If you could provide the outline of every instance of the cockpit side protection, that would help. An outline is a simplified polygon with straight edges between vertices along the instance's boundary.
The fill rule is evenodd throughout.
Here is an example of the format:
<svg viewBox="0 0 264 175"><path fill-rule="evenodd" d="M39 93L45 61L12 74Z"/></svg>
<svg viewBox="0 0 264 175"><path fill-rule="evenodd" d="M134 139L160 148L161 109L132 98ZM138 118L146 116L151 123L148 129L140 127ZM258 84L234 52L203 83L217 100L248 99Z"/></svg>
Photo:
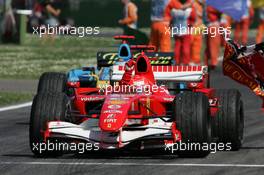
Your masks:
<svg viewBox="0 0 264 175"><path fill-rule="evenodd" d="M118 51L118 57L124 61L129 61L127 60L131 59L132 56L131 51L129 45L125 43L126 44L121 44Z"/></svg>

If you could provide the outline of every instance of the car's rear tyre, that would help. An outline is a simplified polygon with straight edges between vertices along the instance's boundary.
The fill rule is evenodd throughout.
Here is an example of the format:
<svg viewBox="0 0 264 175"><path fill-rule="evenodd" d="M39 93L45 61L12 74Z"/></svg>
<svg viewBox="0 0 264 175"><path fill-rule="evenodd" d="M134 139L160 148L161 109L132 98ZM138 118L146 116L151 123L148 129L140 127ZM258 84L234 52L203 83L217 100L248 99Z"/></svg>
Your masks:
<svg viewBox="0 0 264 175"><path fill-rule="evenodd" d="M66 91L66 87L67 79L66 74L62 73L50 72L46 72L41 75L38 86L38 93L45 92L64 92Z"/></svg>
<svg viewBox="0 0 264 175"><path fill-rule="evenodd" d="M213 117L212 122L212 133L213 137L216 137L218 141L219 142L227 144L231 144L232 150L235 151L239 150L241 148L243 140L244 124L244 112L243 103L241 100L241 95L239 91L237 90L231 89L229 90L217 90L216 93L216 97L218 98L219 102L219 110L216 117Z"/></svg>
<svg viewBox="0 0 264 175"><path fill-rule="evenodd" d="M67 111L69 107L70 103L70 101L67 96L63 93L41 93L37 95L34 98L31 111L30 122L29 136L30 138L30 146L33 153L37 156L56 156L60 154L62 152L56 150L52 151L44 151L40 153L40 150L37 150L35 146L37 145L40 146L40 144L44 144L45 142L44 138L44 134L47 128L47 123L50 121L68 121L68 118Z"/></svg>
<svg viewBox="0 0 264 175"><path fill-rule="evenodd" d="M211 144L211 117L209 114L209 102L207 96L201 93L185 92L177 95L177 96L174 102L174 112L176 123L177 129L181 132L182 138L181 143L188 144L194 143L195 144L199 144L201 149L203 144ZM181 157L206 157L210 152L210 150L195 149L187 150L180 150L177 154Z"/></svg>

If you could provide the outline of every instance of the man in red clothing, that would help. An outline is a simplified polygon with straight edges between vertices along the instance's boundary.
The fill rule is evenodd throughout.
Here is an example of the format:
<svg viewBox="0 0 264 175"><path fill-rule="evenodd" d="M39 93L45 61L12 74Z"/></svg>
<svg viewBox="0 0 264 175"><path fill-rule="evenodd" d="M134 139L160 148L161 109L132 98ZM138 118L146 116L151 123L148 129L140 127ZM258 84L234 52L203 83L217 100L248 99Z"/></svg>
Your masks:
<svg viewBox="0 0 264 175"><path fill-rule="evenodd" d="M175 40L175 45L174 49L175 57L176 64L189 64L191 59L191 33L189 32L192 25L194 24L196 15L193 4L191 0L171 0L167 7L166 6L165 14L165 18L169 19L171 21L172 25L172 29L171 31L174 36Z"/></svg>
<svg viewBox="0 0 264 175"><path fill-rule="evenodd" d="M256 42L257 44L262 42L264 29L264 7L261 7L259 10L259 16L260 20L259 24L256 38Z"/></svg>
<svg viewBox="0 0 264 175"><path fill-rule="evenodd" d="M192 32L191 50L191 55L192 63L196 64L197 65L201 64L201 54L203 42L203 36L201 32L203 27L204 27L203 19L204 1L205 0L196 0L194 1L194 5L196 12L196 19L194 25L195 31L193 34Z"/></svg>
<svg viewBox="0 0 264 175"><path fill-rule="evenodd" d="M171 50L171 41L170 34L166 32L166 29L169 28L169 22L165 20L164 15L165 11L164 13L166 7L170 1L171 0L152 0L151 3L151 23L152 21L151 28L151 32L150 41L149 45L152 45L156 47L156 51L160 50L160 52L170 52Z"/></svg>
<svg viewBox="0 0 264 175"><path fill-rule="evenodd" d="M218 63L218 58L220 54L221 38L221 37L218 32L218 28L220 27L220 21L221 13L211 6L207 6L207 10L206 8L207 13L207 17L208 25L207 23L208 31L209 31L207 36L206 45L205 64L209 66L211 69L215 69ZM210 64L209 62L210 59Z"/></svg>

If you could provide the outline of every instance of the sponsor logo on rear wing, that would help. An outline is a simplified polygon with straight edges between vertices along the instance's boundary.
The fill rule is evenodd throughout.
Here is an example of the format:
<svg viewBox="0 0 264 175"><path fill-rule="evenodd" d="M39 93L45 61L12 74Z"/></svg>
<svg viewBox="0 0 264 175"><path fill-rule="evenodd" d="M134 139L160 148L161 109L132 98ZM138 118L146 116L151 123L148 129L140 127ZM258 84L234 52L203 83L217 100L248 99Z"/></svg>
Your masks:
<svg viewBox="0 0 264 175"><path fill-rule="evenodd" d="M116 52L98 52L97 55L97 66L100 67L108 67L118 63L119 61L121 62L123 61L118 58L118 53ZM170 53L154 52L149 52L145 53L151 60L152 58L151 63L153 65L172 65L172 63L174 59L174 53ZM135 55L134 53L134 58L135 58L141 53L136 53Z"/></svg>

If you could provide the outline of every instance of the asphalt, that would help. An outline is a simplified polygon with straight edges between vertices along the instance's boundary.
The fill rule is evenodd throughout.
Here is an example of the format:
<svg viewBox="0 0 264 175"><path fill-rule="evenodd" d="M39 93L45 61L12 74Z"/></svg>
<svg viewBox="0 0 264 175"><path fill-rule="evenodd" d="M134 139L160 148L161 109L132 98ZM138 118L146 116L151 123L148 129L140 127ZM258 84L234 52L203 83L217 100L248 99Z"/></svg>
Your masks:
<svg viewBox="0 0 264 175"><path fill-rule="evenodd" d="M238 88L242 94L245 105L245 138L243 148L237 152L218 152L214 154L210 154L207 158L191 159L185 159L169 154L164 154L158 151L152 152L139 152L92 154L79 155L71 154L67 154L61 157L55 158L38 158L34 157L29 148L29 142L28 135L30 108L26 108L10 111L0 112L0 175L35 175L40 174L57 175L99 174L112 175L127 174L125 175L144 174L160 175L173 174L189 174L200 175L210 174L223 175L221 174L236 175L263 174L264 170L264 114L261 109L261 100L256 97L245 87L243 87L227 78L222 76L220 69L212 73L212 86L219 88Z"/></svg>
<svg viewBox="0 0 264 175"><path fill-rule="evenodd" d="M16 80L0 79L0 91L9 92L23 92L32 93L36 92L37 87L38 83L38 81L36 80Z"/></svg>

